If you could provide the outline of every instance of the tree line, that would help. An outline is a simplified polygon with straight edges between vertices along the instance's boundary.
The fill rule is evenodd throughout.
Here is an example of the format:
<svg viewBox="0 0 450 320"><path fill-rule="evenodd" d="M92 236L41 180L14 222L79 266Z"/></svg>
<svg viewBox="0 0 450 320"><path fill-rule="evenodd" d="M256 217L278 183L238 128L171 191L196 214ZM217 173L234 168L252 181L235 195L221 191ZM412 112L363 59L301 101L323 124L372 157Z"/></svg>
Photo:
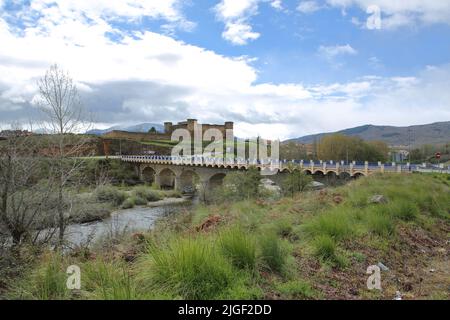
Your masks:
<svg viewBox="0 0 450 320"><path fill-rule="evenodd" d="M290 142L287 144L281 146L280 154L282 159L292 160L293 159L300 159L345 161L347 162L356 161L383 162L388 160L389 148L387 144L381 141L365 141L358 137L351 137L340 134L335 134L331 135L327 135L313 144L311 150L307 150L306 145L300 145L294 142Z"/></svg>

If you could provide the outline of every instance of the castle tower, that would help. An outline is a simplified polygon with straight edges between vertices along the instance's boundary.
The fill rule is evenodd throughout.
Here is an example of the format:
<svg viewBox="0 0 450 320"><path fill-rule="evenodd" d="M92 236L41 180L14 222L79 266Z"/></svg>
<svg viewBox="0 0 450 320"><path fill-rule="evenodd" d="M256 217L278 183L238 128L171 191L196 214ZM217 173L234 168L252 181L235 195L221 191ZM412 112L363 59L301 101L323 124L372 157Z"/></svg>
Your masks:
<svg viewBox="0 0 450 320"><path fill-rule="evenodd" d="M194 131L197 126L197 119L187 119L187 130L191 132L195 132Z"/></svg>
<svg viewBox="0 0 450 320"><path fill-rule="evenodd" d="M164 132L167 134L171 134L172 132L172 122L165 122L164 125Z"/></svg>

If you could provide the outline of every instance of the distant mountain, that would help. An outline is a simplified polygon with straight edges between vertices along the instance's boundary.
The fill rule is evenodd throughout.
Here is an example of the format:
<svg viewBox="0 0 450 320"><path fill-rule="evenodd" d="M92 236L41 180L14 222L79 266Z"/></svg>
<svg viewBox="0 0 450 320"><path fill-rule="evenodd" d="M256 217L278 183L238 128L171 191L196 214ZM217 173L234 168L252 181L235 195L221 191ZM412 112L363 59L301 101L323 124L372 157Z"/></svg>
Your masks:
<svg viewBox="0 0 450 320"><path fill-rule="evenodd" d="M392 146L405 146L411 144L416 146L426 144L440 144L450 142L450 121L422 125L418 125L406 127L384 126L366 125L334 132L309 135L285 141L282 143L292 142L307 144L314 143L314 141L318 141L324 136L338 133L348 136L357 136L367 141L376 140L383 141Z"/></svg>
<svg viewBox="0 0 450 320"><path fill-rule="evenodd" d="M159 132L164 132L164 128L163 126L159 124L149 123L143 123L138 125L130 126L115 126L105 129L93 129L86 132L86 134L98 135L102 135L112 131L117 130L132 132L147 132L153 127Z"/></svg>

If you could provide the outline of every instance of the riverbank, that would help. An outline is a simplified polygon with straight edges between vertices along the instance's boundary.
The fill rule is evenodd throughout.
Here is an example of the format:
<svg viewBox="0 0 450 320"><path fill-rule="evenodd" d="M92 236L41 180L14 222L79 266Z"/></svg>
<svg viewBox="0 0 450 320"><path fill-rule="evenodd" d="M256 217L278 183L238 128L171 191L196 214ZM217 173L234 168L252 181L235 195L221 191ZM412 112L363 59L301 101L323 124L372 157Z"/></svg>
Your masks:
<svg viewBox="0 0 450 320"><path fill-rule="evenodd" d="M107 185L99 187L83 190L83 192L71 191L73 205L68 215L69 224L79 224L95 222L110 218L113 212L122 209L130 209L136 206L147 206L152 207L174 203L182 203L184 198L179 191L167 190L157 190L150 186L118 186Z"/></svg>
<svg viewBox="0 0 450 320"><path fill-rule="evenodd" d="M362 178L340 187L303 193L277 200L256 199L199 207L157 221L154 230L131 234L93 249L64 256L51 252L44 253L25 276L8 293L8 297L40 299L287 299L393 299L398 290L404 299L449 299L450 281L448 275L450 232L450 185L448 180L430 175L413 174ZM82 274L82 289L74 293L65 289L66 267L73 264L80 266ZM366 269L373 265L381 266L381 290L368 290Z"/></svg>

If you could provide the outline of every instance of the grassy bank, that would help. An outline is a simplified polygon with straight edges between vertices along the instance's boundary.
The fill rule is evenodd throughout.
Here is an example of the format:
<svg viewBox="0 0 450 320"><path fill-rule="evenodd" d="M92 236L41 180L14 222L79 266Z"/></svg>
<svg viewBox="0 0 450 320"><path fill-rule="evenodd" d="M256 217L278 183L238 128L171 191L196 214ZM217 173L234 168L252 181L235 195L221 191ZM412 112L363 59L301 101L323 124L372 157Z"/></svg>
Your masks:
<svg viewBox="0 0 450 320"><path fill-rule="evenodd" d="M338 188L297 194L293 197L270 201L259 199L199 207L169 220L162 220L152 233L131 235L113 248L94 252L78 252L65 256L52 252L45 253L23 278L12 286L8 293L8 297L40 299L306 299L338 298L342 299L381 298L392 299L398 290L406 298L428 298L449 299L449 287L450 191L448 178L425 175L386 175L360 179ZM366 267L382 263L390 269L382 272L382 291L369 291L366 286ZM65 289L65 269L73 263L81 267L82 289L73 293ZM373 195L383 195L376 200Z"/></svg>

